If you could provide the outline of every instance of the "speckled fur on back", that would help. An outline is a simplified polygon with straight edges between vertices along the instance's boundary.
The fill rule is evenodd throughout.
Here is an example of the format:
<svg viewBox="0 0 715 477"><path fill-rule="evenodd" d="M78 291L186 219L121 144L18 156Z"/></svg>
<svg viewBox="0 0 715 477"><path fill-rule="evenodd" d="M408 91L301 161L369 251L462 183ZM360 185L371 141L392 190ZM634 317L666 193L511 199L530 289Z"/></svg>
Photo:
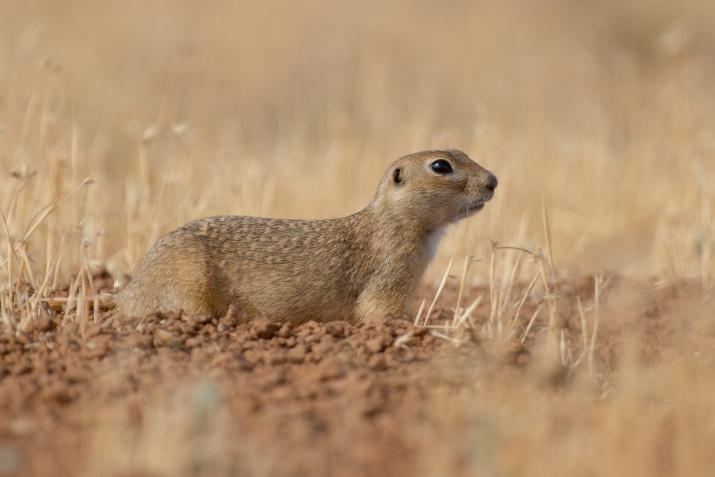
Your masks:
<svg viewBox="0 0 715 477"><path fill-rule="evenodd" d="M237 216L219 216L200 219L182 226L163 237L144 259L131 283L115 299L118 310L127 316L139 316L155 311L183 310L190 314L224 315L230 303L236 304L249 314L262 314L274 320L298 323L313 319L317 321L342 320L364 320L383 314L400 315L404 313L447 225L474 214L491 198L497 184L496 177L458 150L422 152L403 157L392 164L380 184L373 200L364 210L344 218L306 221ZM446 174L434 172L431 165L438 160L447 161L454 171Z"/></svg>

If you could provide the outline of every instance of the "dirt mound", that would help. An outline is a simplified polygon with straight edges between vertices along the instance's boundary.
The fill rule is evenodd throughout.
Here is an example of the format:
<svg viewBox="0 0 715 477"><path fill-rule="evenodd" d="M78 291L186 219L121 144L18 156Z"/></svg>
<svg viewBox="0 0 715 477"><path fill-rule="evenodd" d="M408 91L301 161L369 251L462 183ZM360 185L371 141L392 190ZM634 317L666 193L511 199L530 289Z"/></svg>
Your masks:
<svg viewBox="0 0 715 477"><path fill-rule="evenodd" d="M126 318L110 312L99 315L98 322L82 327L60 314L36 321L19 333L0 336L0 470L13 475L424 475L434 466L454 475L473 467L474 447L486 431L469 416L469 400L456 411L453 404L467 396L503 392L497 383L507 381L515 388L555 389L576 381L574 376L587 374L580 358L584 357L582 321L576 306L576 295L589 305L591 282L563 285L556 317L561 341L562 359L531 373L541 353L539 343L547 343L548 312L538 317L529 336L520 343L528 320L538 308L537 300L526 300L522 319L506 339L484 338L492 315L489 302L477 307L472 327L454 333L438 328L416 327L405 319L388 317L365 323L332 322L325 324L281 325L262 319L247 321L233 308L221 319L177 314L155 314L140 318ZM664 323L664 312L678 296L666 294L642 308L638 318L630 321L604 320L596 354L602 377L592 379L586 395L598 397L613 360L619 356L618 333L630 326L647 338L645 354L658 355L658 336L671 331ZM453 316L453 310L440 310L435 315Z"/></svg>
<svg viewBox="0 0 715 477"><path fill-rule="evenodd" d="M272 441L281 438L281 453L300 450L289 459L291 469L299 468L305 446L342 436L347 439L341 443L355 467L374 466L381 469L408 470L409 464L396 456L410 456L410 437L394 423L415 418L415 403L424 387L444 378L434 374L429 364L435 355L468 355L477 349L473 346L456 349L446 340L429 335L427 328L416 328L407 320L388 318L358 325L339 321L323 324L312 322L299 326L279 325L264 319L243 323L234 312L222 318L154 314L143 318L103 317L100 325L91 324L80 338L73 323L58 326L53 322L37 322L33 328L14 337L0 337L1 372L5 377L0 384L0 405L6 414L0 435L18 443L18 467L24 475L53 474L75 475L93 436L85 430L93 427L92 419L114 406L128 428L143 425L147 402L172 404L172 394L188 382L201 382L210 392L218 392L235 416L242 433ZM370 436L355 447L348 428ZM241 457L241 448L236 448L236 458ZM43 448L43 458L36 453Z"/></svg>

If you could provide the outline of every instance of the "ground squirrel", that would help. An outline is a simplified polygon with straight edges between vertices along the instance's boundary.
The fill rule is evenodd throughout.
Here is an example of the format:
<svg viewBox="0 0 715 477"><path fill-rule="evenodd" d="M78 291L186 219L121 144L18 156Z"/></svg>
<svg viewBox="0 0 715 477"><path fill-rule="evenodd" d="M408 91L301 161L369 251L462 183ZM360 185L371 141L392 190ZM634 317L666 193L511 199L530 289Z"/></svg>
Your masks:
<svg viewBox="0 0 715 477"><path fill-rule="evenodd" d="M391 165L379 185L373 200L365 209L347 217L327 220L291 220L238 216L216 216L193 221L165 235L145 257L132 281L115 299L119 313L130 316L139 316L156 311L182 310L189 314L223 316L231 303L249 314L262 314L276 321L299 323L311 320L365 320L384 314L399 316L406 312L408 304L448 225L475 214L492 198L498 182L496 176L473 161L460 150L418 152L401 158Z"/></svg>

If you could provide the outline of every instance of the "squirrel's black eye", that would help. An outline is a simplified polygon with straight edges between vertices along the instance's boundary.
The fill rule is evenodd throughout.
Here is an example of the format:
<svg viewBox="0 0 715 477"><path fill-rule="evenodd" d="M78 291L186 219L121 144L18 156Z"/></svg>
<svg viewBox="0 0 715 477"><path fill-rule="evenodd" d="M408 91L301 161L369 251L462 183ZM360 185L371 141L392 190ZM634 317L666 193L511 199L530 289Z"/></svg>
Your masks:
<svg viewBox="0 0 715 477"><path fill-rule="evenodd" d="M452 173L453 171L452 165L447 161L443 159L438 159L430 164L431 169L435 172L439 174L443 174L443 175Z"/></svg>

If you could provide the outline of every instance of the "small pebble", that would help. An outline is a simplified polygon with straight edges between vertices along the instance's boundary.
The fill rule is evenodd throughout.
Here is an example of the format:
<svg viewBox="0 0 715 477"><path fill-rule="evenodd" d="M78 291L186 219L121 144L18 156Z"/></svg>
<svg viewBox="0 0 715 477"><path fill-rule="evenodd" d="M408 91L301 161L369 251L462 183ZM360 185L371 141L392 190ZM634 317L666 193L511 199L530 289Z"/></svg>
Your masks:
<svg viewBox="0 0 715 477"><path fill-rule="evenodd" d="M278 330L278 325L275 323L265 318L261 318L253 322L252 330L255 335L259 338L264 339L271 339L275 335Z"/></svg>

